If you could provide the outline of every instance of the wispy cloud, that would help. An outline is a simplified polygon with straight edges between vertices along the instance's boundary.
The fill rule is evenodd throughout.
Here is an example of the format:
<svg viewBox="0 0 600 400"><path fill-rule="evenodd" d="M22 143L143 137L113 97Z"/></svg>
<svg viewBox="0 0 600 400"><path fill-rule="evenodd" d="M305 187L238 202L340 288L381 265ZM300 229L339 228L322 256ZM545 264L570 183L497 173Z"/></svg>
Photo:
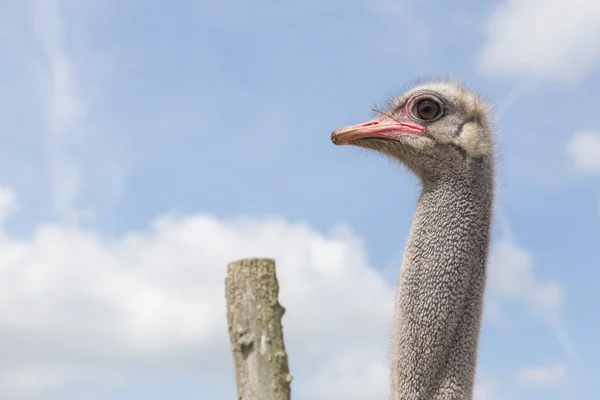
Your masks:
<svg viewBox="0 0 600 400"><path fill-rule="evenodd" d="M73 372L64 370L55 366L29 366L22 368L16 368L12 371L8 371L0 375L0 393L11 398L30 398L31 395L40 395L53 389L65 382L66 378Z"/></svg>
<svg viewBox="0 0 600 400"><path fill-rule="evenodd" d="M474 387L473 400L495 400L500 399L497 388L493 386L490 382L486 380L482 380L479 378Z"/></svg>
<svg viewBox="0 0 600 400"><path fill-rule="evenodd" d="M583 361L565 328L563 312L564 306L564 292L560 283L556 281L542 282L534 273L534 259L532 255L514 242L509 234L506 238L496 243L492 249L490 256L488 287L486 297L486 307L490 308L491 313L486 315L498 318L502 300L522 301L535 316L552 328L560 345L567 356L579 366Z"/></svg>
<svg viewBox="0 0 600 400"><path fill-rule="evenodd" d="M529 82L525 79L523 79L513 87L505 97L498 107L494 116L495 120L501 120L506 114L511 109L528 87Z"/></svg>
<svg viewBox="0 0 600 400"><path fill-rule="evenodd" d="M85 75L85 59L73 57L69 51L67 38L71 35L78 35L77 30L69 31L66 15L72 18L78 16L63 13L61 7L62 3L58 0L34 0L32 11L35 31L42 57L45 74L42 86L42 94L45 106L46 122L44 139L45 143L47 170L51 185L54 208L59 217L67 221L73 222L94 217L95 205L100 200L107 200L112 203L120 193L124 175L123 165L110 142L110 138L96 130L92 123L93 109L85 94L93 89L97 100L101 97L102 89ZM95 196L91 204L82 202L84 197L89 201L88 190L93 188ZM103 59L96 53L94 63L96 64ZM86 45L93 46L94 42Z"/></svg>
<svg viewBox="0 0 600 400"><path fill-rule="evenodd" d="M60 13L58 0L35 0L33 4L34 23L47 65L47 78L45 90L46 113L48 124L46 142L49 167L49 173L52 185L54 205L60 216L66 219L72 220L78 218L75 208L82 184L82 177L76 161L69 147L70 140L79 134L85 117L85 101L79 96L73 63L64 47L63 38L63 21Z"/></svg>
<svg viewBox="0 0 600 400"><path fill-rule="evenodd" d="M539 281L534 272L534 260L531 254L516 244L507 240L503 240L495 244L491 252L489 274L489 285L490 295L498 296L505 299L522 300L540 317L548 321L553 321L561 317L564 298L562 288L558 282L551 282L543 283Z"/></svg>
<svg viewBox="0 0 600 400"><path fill-rule="evenodd" d="M13 212L16 206L16 197L12 191L4 187L0 187L0 222L2 222L9 216L11 212Z"/></svg>
<svg viewBox="0 0 600 400"><path fill-rule="evenodd" d="M65 49L63 41L63 20L60 13L58 0L35 0L33 9L35 25L37 30L39 40L48 64L47 113L51 135L61 138L71 134L76 134L77 127L81 124L85 116L85 106L83 99L79 96L73 63Z"/></svg>
<svg viewBox="0 0 600 400"><path fill-rule="evenodd" d="M516 377L516 381L521 384L526 385L558 386L564 378L567 372L565 365L561 363L554 363L554 364L542 366L525 366L520 368L517 372Z"/></svg>

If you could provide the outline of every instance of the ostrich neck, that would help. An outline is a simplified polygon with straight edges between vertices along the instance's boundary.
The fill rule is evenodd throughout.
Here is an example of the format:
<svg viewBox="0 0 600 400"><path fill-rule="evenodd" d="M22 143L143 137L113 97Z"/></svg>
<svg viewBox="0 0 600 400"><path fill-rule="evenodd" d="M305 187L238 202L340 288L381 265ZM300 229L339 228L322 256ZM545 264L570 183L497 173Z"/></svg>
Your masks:
<svg viewBox="0 0 600 400"><path fill-rule="evenodd" d="M391 400L464 400L472 398L473 387L485 281L485 272L488 252L493 192L492 165L482 162L473 166L473 170L459 176L445 177L433 183L425 183L416 209L402 262L392 336L391 357Z"/></svg>

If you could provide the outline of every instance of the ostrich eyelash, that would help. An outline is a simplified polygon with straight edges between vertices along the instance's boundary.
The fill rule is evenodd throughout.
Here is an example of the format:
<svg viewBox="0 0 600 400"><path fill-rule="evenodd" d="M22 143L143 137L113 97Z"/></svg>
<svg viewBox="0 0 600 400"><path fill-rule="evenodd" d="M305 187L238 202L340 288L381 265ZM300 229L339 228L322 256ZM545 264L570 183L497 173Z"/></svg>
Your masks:
<svg viewBox="0 0 600 400"><path fill-rule="evenodd" d="M400 121L393 116L383 111L378 110L373 108L372 110L373 112L381 114L399 123L401 123L401 121Z"/></svg>

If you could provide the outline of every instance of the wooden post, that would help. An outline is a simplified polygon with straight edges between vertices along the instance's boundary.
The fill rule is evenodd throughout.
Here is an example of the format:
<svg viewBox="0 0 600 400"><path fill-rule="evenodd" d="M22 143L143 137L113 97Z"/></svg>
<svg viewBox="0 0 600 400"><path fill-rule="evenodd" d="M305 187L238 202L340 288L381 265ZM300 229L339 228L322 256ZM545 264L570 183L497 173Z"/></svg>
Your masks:
<svg viewBox="0 0 600 400"><path fill-rule="evenodd" d="M278 301L279 288L275 270L275 261L271 259L243 259L229 263L225 283L226 291L228 327L236 374L238 400L290 400L290 385L292 378L289 372L287 354L284 347L281 319L285 311Z"/></svg>

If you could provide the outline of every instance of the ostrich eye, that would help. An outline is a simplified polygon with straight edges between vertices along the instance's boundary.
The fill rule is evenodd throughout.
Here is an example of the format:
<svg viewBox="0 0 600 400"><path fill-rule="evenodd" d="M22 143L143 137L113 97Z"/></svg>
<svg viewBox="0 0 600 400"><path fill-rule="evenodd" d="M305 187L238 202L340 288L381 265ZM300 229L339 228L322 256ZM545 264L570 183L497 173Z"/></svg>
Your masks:
<svg viewBox="0 0 600 400"><path fill-rule="evenodd" d="M440 105L436 102L432 100L428 99L423 99L416 104L413 108L413 114L419 118L423 120L431 120L435 118L440 114L441 110Z"/></svg>

